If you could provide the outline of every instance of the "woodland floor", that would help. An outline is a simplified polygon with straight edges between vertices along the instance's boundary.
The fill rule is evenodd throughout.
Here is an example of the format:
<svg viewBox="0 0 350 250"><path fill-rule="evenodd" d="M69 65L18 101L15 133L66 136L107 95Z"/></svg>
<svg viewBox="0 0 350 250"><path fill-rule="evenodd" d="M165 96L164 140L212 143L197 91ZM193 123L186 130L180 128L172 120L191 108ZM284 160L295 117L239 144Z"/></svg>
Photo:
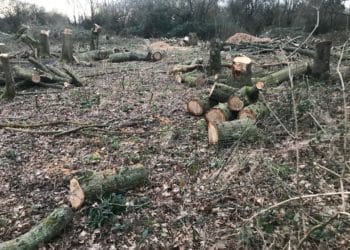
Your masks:
<svg viewBox="0 0 350 250"><path fill-rule="evenodd" d="M61 91L35 88L25 90L11 102L0 101L0 122L35 123L58 121L71 121L82 123L103 124L110 121L109 127L97 129L86 129L60 136L0 129L0 241L6 241L24 233L58 206L69 203L67 199L69 180L85 171L111 169L137 164L141 164L149 169L150 182L144 187L125 193L126 210L118 215L109 217L103 226L95 228L91 227L90 209L102 203L88 204L75 213L74 222L60 237L40 249L128 249L132 248L151 249L287 249L296 247L304 236L309 235L303 245L305 249L347 249L350 245L350 217L340 214L323 227L314 230L308 235L310 228L326 222L338 212L342 203L340 195L297 200L270 210L251 220L246 220L259 211L284 200L304 194L339 192L339 177L325 170L322 166L341 174L344 157L342 142L344 137L342 94L339 82L327 84L303 77L294 79L298 118L298 138L296 143L286 131L295 132L290 88L287 82L277 87L267 85L263 95L266 102L285 127L272 114L259 122L260 141L246 143L242 140L226 147L208 146L206 130L197 125L198 118L191 116L186 112L185 103L191 97L208 93L211 86L192 88L176 82L167 72L176 64L199 57L208 59L208 49L199 46L169 50L165 58L158 62L130 62L115 64L94 61L93 67L74 66L74 70L87 81L84 87L66 89ZM283 56L280 52L258 55L242 52L255 59L257 63L274 62ZM61 125L40 128L40 130L67 130L76 126ZM121 40L119 44L139 45L143 40ZM297 179L296 150L298 148L300 177ZM345 174L344 189L349 190L350 176ZM302 57L296 56L295 61L306 60ZM39 93L22 95L30 91Z"/></svg>

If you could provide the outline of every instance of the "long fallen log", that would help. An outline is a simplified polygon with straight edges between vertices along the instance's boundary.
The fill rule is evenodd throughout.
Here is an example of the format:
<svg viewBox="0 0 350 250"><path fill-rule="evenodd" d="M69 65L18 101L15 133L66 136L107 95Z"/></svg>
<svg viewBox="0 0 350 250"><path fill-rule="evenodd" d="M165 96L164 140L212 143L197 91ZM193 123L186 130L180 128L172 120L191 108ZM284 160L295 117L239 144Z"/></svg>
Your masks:
<svg viewBox="0 0 350 250"><path fill-rule="evenodd" d="M180 73L184 73L192 71L196 69L200 69L204 67L204 65L202 64L193 64L189 65L178 65L174 66L174 68L168 73L173 74Z"/></svg>
<svg viewBox="0 0 350 250"><path fill-rule="evenodd" d="M117 52L116 49L106 49L104 50L93 50L78 54L78 55L75 56L77 57L79 61L96 61L108 59L110 55L115 53Z"/></svg>
<svg viewBox="0 0 350 250"><path fill-rule="evenodd" d="M113 63L129 61L154 61L158 59L160 57L158 56L153 56L152 53L147 52L135 51L130 51L132 52L128 52L114 53L110 55L109 56L108 61Z"/></svg>
<svg viewBox="0 0 350 250"><path fill-rule="evenodd" d="M39 245L43 243L48 242L52 239L60 234L62 230L68 226L72 222L73 216L73 212L69 207L65 206L56 209L47 217L43 220L37 225L33 227L30 231L12 240L6 242L0 243L0 250L19 250L38 249Z"/></svg>
<svg viewBox="0 0 350 250"><path fill-rule="evenodd" d="M241 120L236 120L223 122L218 124L212 123L208 123L208 140L209 144L213 145L217 144L224 145L228 145L233 143L237 140L241 139L244 141L253 141L257 139L258 135L258 131L256 126L252 120L248 119L243 119Z"/></svg>
<svg viewBox="0 0 350 250"><path fill-rule="evenodd" d="M195 116L200 116L204 114L206 112L212 107L218 103L214 101L209 99L210 98L206 97L204 98L195 98L190 100L187 104L187 111L191 114Z"/></svg>
<svg viewBox="0 0 350 250"><path fill-rule="evenodd" d="M210 109L205 115L205 118L208 123L218 124L219 123L230 120L233 116L232 112L231 111L228 107L227 103L219 103L219 104Z"/></svg>
<svg viewBox="0 0 350 250"><path fill-rule="evenodd" d="M140 166L133 166L122 169L116 172L109 172L105 171L101 172L96 172L85 178L79 181L75 180L71 181L70 190L70 201L73 208L77 208L81 207L83 203L87 200L92 201L104 194L115 192L124 192L142 185L147 181L147 171L144 166L138 165Z"/></svg>
<svg viewBox="0 0 350 250"><path fill-rule="evenodd" d="M183 74L179 74L175 75L175 81L178 83L187 83L185 84L191 87L196 87L205 85L208 81L203 73L199 72L189 72L191 73Z"/></svg>
<svg viewBox="0 0 350 250"><path fill-rule="evenodd" d="M309 63L305 62L303 62L303 63L291 65L290 66L286 68L260 78L256 78L252 81L255 82L261 82L265 84L266 85L277 85L289 79L289 67L290 67L291 73L294 76L296 76L308 73L310 69Z"/></svg>

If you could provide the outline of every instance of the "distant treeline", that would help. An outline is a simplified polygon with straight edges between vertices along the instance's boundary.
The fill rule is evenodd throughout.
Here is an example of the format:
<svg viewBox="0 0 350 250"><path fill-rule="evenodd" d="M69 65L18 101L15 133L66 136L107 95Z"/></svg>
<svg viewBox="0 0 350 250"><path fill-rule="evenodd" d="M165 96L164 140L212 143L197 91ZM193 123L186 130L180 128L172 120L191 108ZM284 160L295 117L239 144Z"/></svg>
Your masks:
<svg viewBox="0 0 350 250"><path fill-rule="evenodd" d="M316 22L316 9L320 10L320 22L316 33L323 33L338 30L346 30L348 25L348 17L345 13L345 1L341 0L228 0L224 1L216 0L135 0L131 1L121 0L108 0L102 1L88 0L91 12L74 20L70 20L71 24L81 26L87 29L91 28L93 23L97 23L109 32L121 35L135 35L145 37L165 37L183 36L191 32L197 32L200 37L206 39L216 35L224 38L236 32L247 32L253 34L259 34L272 28L297 28L307 32L312 30ZM56 25L60 23L68 22L68 19L58 14L47 13L41 8L28 4L12 1L14 8L4 13L0 21L0 28L4 31L14 31L21 23L34 23L38 25Z"/></svg>

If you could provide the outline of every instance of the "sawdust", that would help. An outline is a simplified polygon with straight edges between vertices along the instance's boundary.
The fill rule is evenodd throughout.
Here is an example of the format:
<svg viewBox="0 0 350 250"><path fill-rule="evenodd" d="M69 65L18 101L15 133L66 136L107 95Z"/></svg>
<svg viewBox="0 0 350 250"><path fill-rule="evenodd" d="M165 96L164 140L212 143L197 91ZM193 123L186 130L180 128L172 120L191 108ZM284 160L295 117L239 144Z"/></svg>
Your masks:
<svg viewBox="0 0 350 250"><path fill-rule="evenodd" d="M237 33L227 39L226 42L232 44L238 44L243 42L248 43L264 43L273 41L269 38L261 38L244 33Z"/></svg>

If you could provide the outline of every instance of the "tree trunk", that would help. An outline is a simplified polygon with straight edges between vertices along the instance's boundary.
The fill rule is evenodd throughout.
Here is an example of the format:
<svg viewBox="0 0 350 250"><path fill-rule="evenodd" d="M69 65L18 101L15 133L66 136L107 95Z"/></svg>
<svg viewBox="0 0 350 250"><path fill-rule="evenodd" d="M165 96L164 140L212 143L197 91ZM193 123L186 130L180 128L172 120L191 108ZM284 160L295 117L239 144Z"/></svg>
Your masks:
<svg viewBox="0 0 350 250"><path fill-rule="evenodd" d="M60 207L62 208L57 208L47 217L37 225L33 227L30 231L22 235L15 239L6 242L0 243L0 250L25 250L38 249L40 244L48 242L52 239L60 234L67 226L71 224L73 218L73 214L72 210L68 207Z"/></svg>
<svg viewBox="0 0 350 250"><path fill-rule="evenodd" d="M215 74L220 72L221 70L221 53L220 55L221 49L221 42L217 37L216 39L212 39L210 43L209 62L209 67L208 71L209 75L215 75Z"/></svg>
<svg viewBox="0 0 350 250"><path fill-rule="evenodd" d="M218 124L219 123L230 120L233 116L232 112L231 111L228 107L227 103L219 103L219 104L210 109L205 115L205 118L208 123Z"/></svg>
<svg viewBox="0 0 350 250"><path fill-rule="evenodd" d="M247 118L251 120L255 123L257 120L262 118L266 115L268 114L268 110L266 106L262 103L260 102L256 102L258 103L251 104L245 107L240 111L238 115L238 119L247 119Z"/></svg>
<svg viewBox="0 0 350 250"><path fill-rule="evenodd" d="M0 62L2 63L2 67L4 72L5 80L5 90L2 96L2 98L4 98L10 100L14 98L15 96L15 85L9 61L8 54L0 54Z"/></svg>
<svg viewBox="0 0 350 250"><path fill-rule="evenodd" d="M224 84L219 83L215 83L212 88L210 92L209 97L210 99L218 102L222 102L222 103L227 101L231 95L233 95L237 94L237 89Z"/></svg>
<svg viewBox="0 0 350 250"><path fill-rule="evenodd" d="M90 50L98 50L99 48L99 34L101 33L102 27L95 23L92 28L91 31L91 37Z"/></svg>
<svg viewBox="0 0 350 250"><path fill-rule="evenodd" d="M115 53L116 50L114 49L108 49L106 50L93 50L86 52L78 54L77 57L79 60L80 61L97 61L107 59L111 54Z"/></svg>
<svg viewBox="0 0 350 250"><path fill-rule="evenodd" d="M75 199L74 202L74 206L78 208L87 200L92 201L101 196L105 194L116 192L124 192L142 185L147 181L147 171L145 167L141 166L134 166L121 169L117 172L109 172L105 171L101 172L96 172L92 174L84 179L77 185L71 182L70 191L70 200L77 198L79 202ZM75 191L81 189L84 195L80 198L75 197ZM80 190L78 193L81 194Z"/></svg>
<svg viewBox="0 0 350 250"><path fill-rule="evenodd" d="M49 35L49 31L41 30L40 35L39 53L39 56L42 57L50 57L50 52Z"/></svg>
<svg viewBox="0 0 350 250"><path fill-rule="evenodd" d="M189 36L189 40L188 42L190 46L197 46L198 44L198 38L197 33L191 32L190 31L188 38Z"/></svg>
<svg viewBox="0 0 350 250"><path fill-rule="evenodd" d="M62 56L62 60L66 62L66 63L70 63L74 62L73 53L73 31L70 29L65 29L63 33L63 39Z"/></svg>
<svg viewBox="0 0 350 250"><path fill-rule="evenodd" d="M284 81L289 80L289 67L290 67L292 75L295 76L306 74L309 70L309 64L306 62L301 62L303 63L291 65L288 67L279 71L270 74L263 77L254 79L254 82L261 82L265 84L272 85L277 85L283 82Z"/></svg>
<svg viewBox="0 0 350 250"><path fill-rule="evenodd" d="M232 69L233 83L233 87L235 87L240 88L244 86L251 85L252 69L252 60L249 58L244 56L242 57L235 57L233 61Z"/></svg>
<svg viewBox="0 0 350 250"><path fill-rule="evenodd" d="M316 56L314 59L312 69L311 71L312 75L318 78L324 78L324 79L329 77L330 64L330 60L331 48L332 42L330 41L323 41L325 42L321 42L316 45Z"/></svg>
<svg viewBox="0 0 350 250"><path fill-rule="evenodd" d="M187 111L191 114L195 116L201 116L217 103L216 102L211 100L207 97L205 98L195 98L191 100L187 103Z"/></svg>
<svg viewBox="0 0 350 250"><path fill-rule="evenodd" d="M108 60L113 63L129 61L150 61L151 59L151 54L147 52L143 52L133 51L132 52L128 52L116 53L109 55L109 59Z"/></svg>
<svg viewBox="0 0 350 250"><path fill-rule="evenodd" d="M224 145L229 145L233 143L237 140L250 141L255 141L258 137L258 133L257 128L253 121L249 119L244 119L242 120L238 120L228 121L217 124L212 123L208 123L208 138L209 144L213 145L217 144Z"/></svg>

